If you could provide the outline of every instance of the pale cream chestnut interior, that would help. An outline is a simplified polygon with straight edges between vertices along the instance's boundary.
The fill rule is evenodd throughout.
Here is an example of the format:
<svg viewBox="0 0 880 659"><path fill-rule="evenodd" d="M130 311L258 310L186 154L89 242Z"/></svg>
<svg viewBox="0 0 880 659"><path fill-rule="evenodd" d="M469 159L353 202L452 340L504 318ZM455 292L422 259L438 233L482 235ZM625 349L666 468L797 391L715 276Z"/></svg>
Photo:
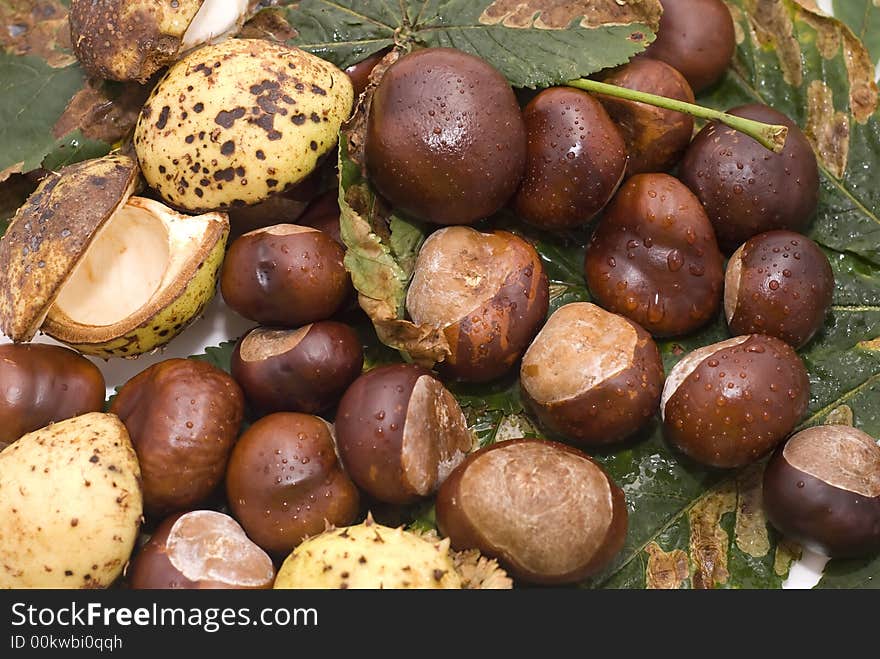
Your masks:
<svg viewBox="0 0 880 659"><path fill-rule="evenodd" d="M203 4L191 22L182 38L181 49L185 51L200 45L213 42L227 36L231 36L237 29L241 21L241 17L248 11L249 0L204 0Z"/></svg>

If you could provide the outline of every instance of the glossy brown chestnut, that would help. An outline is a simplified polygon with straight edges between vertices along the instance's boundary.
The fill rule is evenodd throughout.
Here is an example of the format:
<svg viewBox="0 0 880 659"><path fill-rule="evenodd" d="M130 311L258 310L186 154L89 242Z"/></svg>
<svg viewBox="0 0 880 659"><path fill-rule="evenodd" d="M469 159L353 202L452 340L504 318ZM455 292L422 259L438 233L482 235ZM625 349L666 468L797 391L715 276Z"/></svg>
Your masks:
<svg viewBox="0 0 880 659"><path fill-rule="evenodd" d="M450 227L435 232L426 240L420 251L406 301L407 311L415 323L442 328L452 353L439 367L444 375L456 379L477 382L490 381L508 372L522 355L546 318L549 302L549 284L540 257L532 246L523 239L504 231L482 233L467 227Z"/></svg>
<svg viewBox="0 0 880 659"><path fill-rule="evenodd" d="M426 48L402 57L386 71L373 96L368 121L365 149L368 176L376 188L395 208L421 220L438 224L469 224L493 214L502 208L513 195L523 176L526 157L526 134L521 111L510 85L501 73L482 59L458 50L447 48Z"/></svg>
<svg viewBox="0 0 880 659"><path fill-rule="evenodd" d="M345 72L351 80L354 90L355 99L356 101L365 90L369 83L369 77L375 67L383 58L387 53L389 49L382 49L382 50L345 69Z"/></svg>
<svg viewBox="0 0 880 659"><path fill-rule="evenodd" d="M244 398L239 386L228 374L205 362L188 359L170 359L151 366L134 377L123 386L111 404L110 411L119 416L129 433L140 464L143 483L144 507L148 514L158 516L195 506L205 500L222 481L231 449L239 432L244 410Z"/></svg>
<svg viewBox="0 0 880 659"><path fill-rule="evenodd" d="M725 281L725 314L731 331L734 335L761 333L781 339L797 349L806 344L823 325L831 305L835 282L829 261L817 244L802 235L787 231L774 231L761 234L751 239L736 251L729 261Z"/></svg>
<svg viewBox="0 0 880 659"><path fill-rule="evenodd" d="M296 327L328 318L341 308L347 299L351 289L351 282L343 263L344 251L332 237L313 228L294 225L277 225L245 234L233 242L226 256L221 273L221 291L224 299L229 306L243 316L267 326Z"/></svg>
<svg viewBox="0 0 880 659"><path fill-rule="evenodd" d="M88 413L102 411L105 397L105 381L99 369L91 362L74 351L58 346L38 344L9 344L0 346L0 451L25 434L44 427L51 423Z"/></svg>
<svg viewBox="0 0 880 659"><path fill-rule="evenodd" d="M133 560L127 571L128 585L134 589L271 589L275 576L275 570L270 557L247 537L240 525L228 515L209 510L200 510L174 515L164 520Z"/></svg>
<svg viewBox="0 0 880 659"><path fill-rule="evenodd" d="M584 91L566 87L558 87L542 91L525 107L524 116L528 134L528 154L526 175L513 201L515 212L527 222L544 229L553 230L569 229L585 224L604 208L613 196L625 174L627 158L625 142L618 129L598 100Z"/></svg>
<svg viewBox="0 0 880 659"><path fill-rule="evenodd" d="M810 392L809 378L800 358L789 345L774 337L748 334L695 350L679 362L668 376L662 396L661 407L667 439L681 452L704 465L722 468L734 468L755 462L774 448L790 434L806 411Z"/></svg>
<svg viewBox="0 0 880 659"><path fill-rule="evenodd" d="M455 398L431 372L416 365L401 364L376 368L359 377L347 391L339 405L336 421L337 445L342 462L358 487L379 501L398 504L409 503L434 493L452 470L463 460L473 443L464 415Z"/></svg>
<svg viewBox="0 0 880 659"><path fill-rule="evenodd" d="M520 381L524 400L545 427L570 439L592 446L612 444L626 439L645 426L658 410L664 375L659 350L649 334L630 320L587 303L574 303L562 307L552 315L523 358Z"/></svg>
<svg viewBox="0 0 880 659"><path fill-rule="evenodd" d="M780 154L773 153L748 136L717 122L707 124L688 148L680 167L680 178L699 198L715 228L719 244L726 253L731 253L751 237L770 230L781 229L804 232L814 215L818 202L819 179L816 159L810 143L794 122L784 115L766 106L754 104L729 110L730 114L767 123L785 125L790 128L784 149Z"/></svg>
<svg viewBox="0 0 880 659"><path fill-rule="evenodd" d="M255 423L243 434L233 450L226 476L226 490L230 509L252 540L265 550L277 555L286 555L306 537L322 532L328 524L345 526L353 522L359 511L359 493L338 462L334 447L331 425L319 417L296 413L278 413L264 417Z"/></svg>
<svg viewBox="0 0 880 659"><path fill-rule="evenodd" d="M246 398L257 409L264 412L290 411L315 414L333 406L352 382L360 375L363 364L363 350L359 336L351 327L334 321L322 321L294 330L279 330L259 327L251 331L238 342L232 357L231 372L244 391Z"/></svg>
<svg viewBox="0 0 880 659"><path fill-rule="evenodd" d="M765 471L763 487L764 509L770 522L787 537L814 551L836 558L868 556L880 552L880 447L872 437L854 427L831 425L810 428L795 435L773 455Z"/></svg>
<svg viewBox="0 0 880 659"><path fill-rule="evenodd" d="M694 118L689 115L636 102L602 95L597 97L617 126L625 142L628 155L627 175L668 171L679 162L692 138L694 129ZM690 103L695 103L693 91L684 76L671 66L661 61L645 57L634 59L629 63L612 71L603 78L603 82L625 88L662 96Z"/></svg>
<svg viewBox="0 0 880 659"><path fill-rule="evenodd" d="M485 448L471 455L451 474L438 493L436 504L437 521L442 534L448 537L456 550L474 549L498 559L513 576L524 581L543 584L573 583L602 570L623 547L627 531L627 510L624 495L603 469L582 452L555 442L522 439L502 442Z"/></svg>
<svg viewBox="0 0 880 659"><path fill-rule="evenodd" d="M585 275L590 291L601 306L631 319L656 336L675 336L690 333L715 318L721 304L724 278L723 257L718 248L713 229L699 202L689 190L676 179L666 174L645 174L633 177L624 185L596 229L586 252Z"/></svg>
<svg viewBox="0 0 880 659"><path fill-rule="evenodd" d="M319 194L323 172L320 168L290 189L272 196L260 203L252 206L233 207L228 210L231 230L229 240L233 241L245 233L280 224L294 224L307 210L311 201Z"/></svg>
<svg viewBox="0 0 880 659"><path fill-rule="evenodd" d="M661 0L663 11L657 38L646 51L647 56L666 62L681 72L697 93L712 85L724 75L733 57L736 47L734 24L729 10L722 0Z"/></svg>

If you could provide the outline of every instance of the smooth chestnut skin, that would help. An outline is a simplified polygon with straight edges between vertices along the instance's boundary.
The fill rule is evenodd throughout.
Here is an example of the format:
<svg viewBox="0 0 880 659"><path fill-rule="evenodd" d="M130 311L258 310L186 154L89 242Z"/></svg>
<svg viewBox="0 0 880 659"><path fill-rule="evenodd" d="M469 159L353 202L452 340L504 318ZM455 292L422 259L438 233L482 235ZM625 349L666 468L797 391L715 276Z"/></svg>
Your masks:
<svg viewBox="0 0 880 659"><path fill-rule="evenodd" d="M764 105L752 104L729 110L730 114L767 123L789 126L789 132L784 149L780 154L773 153L748 136L717 122L708 123L694 140L682 160L679 177L699 198L715 228L720 246L728 255L753 236L772 230L783 229L803 233L810 224L818 204L819 179L816 158L809 142L797 125L786 116Z"/></svg>
<svg viewBox="0 0 880 659"><path fill-rule="evenodd" d="M776 338L760 335L749 335L734 338L696 350L680 362L668 376L662 396L661 407L667 439L681 452L704 465L721 468L736 468L755 462L774 448L791 433L806 411L810 392L809 378L800 358L789 345Z"/></svg>
<svg viewBox="0 0 880 659"><path fill-rule="evenodd" d="M410 363L375 368L358 378L347 391L339 405L336 420L337 446L341 460L352 479L360 489L381 502L397 504L411 503L434 493L450 472L463 460L473 443L464 415L454 397L430 371Z"/></svg>
<svg viewBox="0 0 880 659"><path fill-rule="evenodd" d="M436 513L439 529L456 550L479 549L481 553L494 557L517 579L538 584L575 583L601 570L623 547L627 531L627 510L624 494L599 465L582 452L562 444L540 440L521 439L502 442L482 449L471 455L454 471L440 489L436 502Z"/></svg>
<svg viewBox="0 0 880 659"><path fill-rule="evenodd" d="M732 256L728 264L725 282L725 313L731 332L735 335L761 333L781 339L797 349L805 345L823 325L832 301L835 283L833 272L825 254L813 241L799 234L787 231L774 231L758 235L747 242Z"/></svg>
<svg viewBox="0 0 880 659"><path fill-rule="evenodd" d="M500 210L513 195L523 176L526 159L526 133L521 111L510 85L501 73L482 59L455 49L427 48L403 56L386 71L372 98L367 127L365 153L368 176L375 187L395 208L420 220L438 224L471 224Z"/></svg>
<svg viewBox="0 0 880 659"><path fill-rule="evenodd" d="M599 95L598 99L616 124L624 140L629 158L627 165L627 175L668 171L678 163L693 137L694 119L689 115L632 101ZM684 76L671 66L662 61L644 57L634 59L629 63L612 71L603 78L603 82L625 88L662 96L690 103L695 103L694 93Z"/></svg>
<svg viewBox="0 0 880 659"><path fill-rule="evenodd" d="M716 317L722 299L724 274L723 257L718 248L713 229L700 203L689 190L676 179L666 174L645 174L632 177L622 188L596 229L586 252L585 273L587 284L598 304L610 311L626 316L657 337L684 335L694 331Z"/></svg>
<svg viewBox="0 0 880 659"><path fill-rule="evenodd" d="M232 375L241 386L248 401L257 409L264 412L290 411L316 414L333 406L352 382L360 375L363 364L363 350L359 336L351 327L334 321L322 321L294 330L280 330L268 328L256 328L243 337L237 344L232 357L231 368Z"/></svg>
<svg viewBox="0 0 880 659"><path fill-rule="evenodd" d="M542 91L523 110L528 136L528 156L526 174L513 202L514 212L528 223L547 230L571 229L585 224L603 209L616 191L625 173L627 160L626 145L620 132L599 101L586 92L568 87L557 87Z"/></svg>
<svg viewBox="0 0 880 659"><path fill-rule="evenodd" d="M359 511L359 494L353 483L340 466L334 448L331 426L319 417L296 413L277 413L261 418L243 434L233 450L226 476L226 490L230 509L252 540L265 550L276 555L286 555L306 537L322 533L327 523L337 526L346 526L354 521Z"/></svg>
<svg viewBox="0 0 880 659"><path fill-rule="evenodd" d="M320 168L289 189L271 196L267 200L251 206L233 207L228 210L230 225L230 242L246 233L279 224L293 224L298 222L320 190L323 173Z"/></svg>
<svg viewBox="0 0 880 659"><path fill-rule="evenodd" d="M552 315L524 356L520 371L523 400L545 428L588 446L602 446L625 440L644 427L657 412L664 376L662 361L656 344L646 331L628 319L587 303L574 303L562 307Z"/></svg>
<svg viewBox="0 0 880 659"><path fill-rule="evenodd" d="M0 346L0 451L25 434L44 427L51 423L64 420L90 412L102 412L106 393L104 378L99 369L91 362L74 351L58 346L38 344L8 344Z"/></svg>
<svg viewBox="0 0 880 659"><path fill-rule="evenodd" d="M294 225L277 225L245 234L233 242L227 254L222 268L220 285L223 298L230 307L244 317L264 325L293 328L329 318L343 306L351 290L351 282L343 263L344 251L332 237L313 228Z"/></svg>
<svg viewBox="0 0 880 659"><path fill-rule="evenodd" d="M127 572L128 585L133 589L269 589L274 582L275 570L270 557L247 537L238 523L229 516L215 511L203 510L173 515L163 521L132 561Z"/></svg>
<svg viewBox="0 0 880 659"><path fill-rule="evenodd" d="M663 10L657 38L646 51L645 55L668 63L683 74L695 92L699 93L719 80L724 74L732 61L736 47L734 24L729 10L722 0L660 0Z"/></svg>
<svg viewBox="0 0 880 659"><path fill-rule="evenodd" d="M549 283L540 257L530 243L508 232L482 233L468 227L449 227L436 232L426 240L419 253L406 302L407 310L414 323L442 328L452 354L438 367L445 377L472 382L485 382L498 378L511 370L522 355L546 318L549 304Z"/></svg>
<svg viewBox="0 0 880 659"><path fill-rule="evenodd" d="M170 359L151 366L127 382L114 399L109 411L119 416L129 433L140 464L143 484L144 508L150 516L159 516L196 506L210 496L223 479L230 452L238 434L244 413L244 397L238 384L228 374L205 362L188 359Z"/></svg>
<svg viewBox="0 0 880 659"><path fill-rule="evenodd" d="M354 96L356 101L366 89L369 83L369 77L375 67L383 58L387 53L389 49L384 49L345 69L345 73L350 77L354 90Z"/></svg>
<svg viewBox="0 0 880 659"><path fill-rule="evenodd" d="M852 427L831 425L810 428L795 435L774 453L764 474L763 499L765 513L772 524L785 535L807 548L834 558L850 558L868 556L880 552L880 447L872 437Z"/></svg>

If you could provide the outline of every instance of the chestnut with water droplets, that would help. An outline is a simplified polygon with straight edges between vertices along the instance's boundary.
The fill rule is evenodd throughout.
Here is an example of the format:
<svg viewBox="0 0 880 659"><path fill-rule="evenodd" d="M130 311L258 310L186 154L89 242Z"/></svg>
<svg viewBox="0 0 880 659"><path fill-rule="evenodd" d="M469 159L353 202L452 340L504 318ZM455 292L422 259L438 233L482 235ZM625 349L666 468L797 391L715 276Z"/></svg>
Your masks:
<svg viewBox="0 0 880 659"><path fill-rule="evenodd" d="M668 376L661 399L661 411L667 438L674 447L701 464L721 468L736 468L755 462L774 448L791 433L806 411L810 392L809 378L800 358L789 345L776 338L762 335L749 335L734 338L696 350L680 361Z"/></svg>
<svg viewBox="0 0 880 659"><path fill-rule="evenodd" d="M574 303L562 307L552 315L523 358L520 379L524 401L545 427L568 438L590 446L608 445L627 439L646 425L657 411L664 377L663 367L658 348L649 334L630 320L587 303Z"/></svg>
<svg viewBox="0 0 880 659"><path fill-rule="evenodd" d="M731 332L736 335L755 333L762 333L782 339L797 349L806 344L822 326L831 304L834 290L834 276L828 259L816 243L802 235L787 231L774 231L761 234L751 239L736 251L729 261L725 281L725 313Z"/></svg>
<svg viewBox="0 0 880 659"><path fill-rule="evenodd" d="M663 11L656 40L646 50L645 55L668 63L682 73L697 93L717 82L725 73L735 53L736 45L734 23L729 10L722 0L661 0Z"/></svg>
<svg viewBox="0 0 880 659"><path fill-rule="evenodd" d="M769 521L786 536L811 550L836 558L851 558L880 553L880 448L873 437L853 427L838 425L827 425L809 428L796 434L774 454L765 471L763 485L763 505Z"/></svg>
<svg viewBox="0 0 880 659"><path fill-rule="evenodd" d="M693 136L694 120L690 115L633 101L600 95L599 99L623 136L628 154L627 175L633 175L641 173L664 172L672 168L682 157ZM662 96L690 103L695 103L693 91L684 76L671 66L659 60L644 57L635 59L623 66L613 70L603 78L603 82L625 88Z"/></svg>
<svg viewBox="0 0 880 659"><path fill-rule="evenodd" d="M463 460L473 443L464 415L455 398L431 372L416 365L400 364L376 368L363 375L351 385L339 405L336 420L337 444L341 460L354 481L363 491L379 501L397 504L410 503L434 493L452 470Z"/></svg>
<svg viewBox="0 0 880 659"><path fill-rule="evenodd" d="M567 87L558 87L542 91L526 107L523 112L528 134L528 157L525 177L513 201L514 210L524 221L541 228L551 230L569 229L585 224L599 213L613 196L625 174L627 160L626 145L618 129L598 100L587 92Z"/></svg>
<svg viewBox="0 0 880 659"><path fill-rule="evenodd" d="M595 231L586 253L585 270L587 284L596 301L606 309L630 318L655 336L676 336L690 333L715 318L721 303L723 287L723 257L718 248L712 227L700 203L689 190L676 179L666 174L645 174L632 177L621 189Z"/></svg>
<svg viewBox="0 0 880 659"><path fill-rule="evenodd" d="M789 130L783 151L777 155L750 137L719 122L711 122L698 134L687 151L680 167L680 178L699 198L715 228L720 247L729 254L755 235L777 229L804 232L813 218L818 204L819 184L818 167L812 147L803 133L791 119L767 106L753 103L730 110L729 114L771 124L786 125Z"/></svg>
<svg viewBox="0 0 880 659"><path fill-rule="evenodd" d="M359 493L338 462L330 424L318 417L299 413L276 413L262 418L242 434L231 455L226 476L226 491L230 509L252 540L265 550L276 555L287 554L305 538L323 532L327 523L343 527L353 522L359 512Z"/></svg>
<svg viewBox="0 0 880 659"><path fill-rule="evenodd" d="M453 472L437 494L436 513L439 529L456 550L476 549L488 556L496 557L513 576L524 581L541 584L575 583L599 571L608 564L623 546L627 531L628 517L624 494L600 466L582 452L562 444L540 440L520 439L497 443L473 454Z"/></svg>

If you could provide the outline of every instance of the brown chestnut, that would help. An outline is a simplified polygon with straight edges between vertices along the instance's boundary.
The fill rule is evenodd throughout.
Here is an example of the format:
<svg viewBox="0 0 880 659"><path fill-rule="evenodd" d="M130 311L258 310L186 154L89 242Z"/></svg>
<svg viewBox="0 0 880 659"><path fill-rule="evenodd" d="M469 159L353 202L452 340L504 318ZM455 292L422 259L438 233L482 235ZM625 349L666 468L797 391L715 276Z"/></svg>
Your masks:
<svg viewBox="0 0 880 659"><path fill-rule="evenodd" d="M628 152L627 174L665 172L679 162L692 138L694 129L694 118L689 115L637 102L602 95L597 97L621 132ZM684 76L671 66L661 61L645 57L634 59L629 63L612 71L603 78L604 82L625 88L662 96L694 104L694 93Z"/></svg>
<svg viewBox="0 0 880 659"><path fill-rule="evenodd" d="M307 209L312 199L316 197L320 189L322 171L318 169L299 183L290 189L273 195L263 202L250 206L231 207L228 211L231 229L229 241L234 240L246 233L256 230L280 224L292 224L297 222Z"/></svg>
<svg viewBox="0 0 880 659"><path fill-rule="evenodd" d="M229 516L212 510L199 510L174 515L164 520L133 560L127 571L128 585L134 589L271 589L275 576L275 570L271 558L247 537L240 525Z"/></svg>
<svg viewBox="0 0 880 659"><path fill-rule="evenodd" d="M872 437L853 427L836 425L814 427L797 433L775 452L765 471L763 485L763 500L765 513L772 524L785 535L811 550L836 558L857 557L880 553L880 447Z"/></svg>
<svg viewBox="0 0 880 659"><path fill-rule="evenodd" d="M0 450L26 434L52 423L90 412L102 412L106 393L105 382L99 369L91 362L74 351L62 347L42 344L7 344L0 346Z"/></svg>
<svg viewBox="0 0 880 659"><path fill-rule="evenodd" d="M736 251L729 261L725 281L724 303L726 317L731 331L734 335L761 333L781 339L797 349L806 344L823 325L832 301L835 282L830 263L822 250L811 240L799 234L787 231L774 231L761 234L751 239Z"/></svg>
<svg viewBox="0 0 880 659"><path fill-rule="evenodd" d="M611 199L625 174L627 160L626 145L617 127L599 101L586 92L568 87L558 87L542 91L523 109L528 136L528 154L526 175L513 201L515 212L527 222L543 229L558 230L573 228L585 224L601 211Z"/></svg>
<svg viewBox="0 0 880 659"><path fill-rule="evenodd" d="M110 412L119 416L129 433L140 464L143 482L144 508L151 515L157 516L196 506L207 498L222 481L231 449L239 432L244 410L244 398L239 386L228 374L205 362L188 359L170 359L151 366L128 381L119 391L111 405Z"/></svg>
<svg viewBox="0 0 880 659"><path fill-rule="evenodd" d="M346 68L345 72L349 77L352 83L354 90L354 96L356 101L366 89L369 83L369 77L375 67L383 58L387 53L389 49L383 49L378 52Z"/></svg>
<svg viewBox="0 0 880 659"><path fill-rule="evenodd" d="M734 338L696 350L679 362L669 374L662 394L661 409L667 438L680 452L705 465L722 468L740 467L756 461L773 449L791 433L806 411L810 392L809 378L800 358L789 345L776 338L760 335L749 335Z"/></svg>
<svg viewBox="0 0 880 659"><path fill-rule="evenodd" d="M322 321L294 330L282 330L258 327L246 334L238 343L232 356L231 373L241 386L249 402L263 412L294 411L314 414L333 406L352 382L360 375L363 364L363 350L359 336L351 327L334 321Z"/></svg>
<svg viewBox="0 0 880 659"><path fill-rule="evenodd" d="M366 373L353 383L340 401L336 421L337 445L342 462L358 487L379 501L398 504L410 503L433 493L472 448L473 440L463 413L456 399L430 371L415 365L401 364L380 367Z"/></svg>
<svg viewBox="0 0 880 659"><path fill-rule="evenodd" d="M722 0L661 0L663 11L656 40L650 45L645 54L650 57L664 61L679 70L697 93L712 85L724 75L734 55L736 47L734 23L729 10Z"/></svg>
<svg viewBox="0 0 880 659"><path fill-rule="evenodd" d="M231 455L226 477L226 491L231 511L247 532L248 536L262 548L276 555L287 554L305 538L322 532L328 524L345 526L353 522L359 512L359 496L357 490L338 462L330 424L318 417L299 413L277 413L262 418L242 434Z"/></svg>
<svg viewBox="0 0 880 659"><path fill-rule="evenodd" d="M627 534L627 510L623 492L597 463L576 449L555 442L521 439L494 444L471 455L451 474L438 493L436 504L437 521L441 533L448 537L456 550L474 549L498 559L515 578L541 584L573 583L602 570L622 548Z"/></svg>
<svg viewBox="0 0 880 659"><path fill-rule="evenodd" d="M426 240L420 251L406 301L407 311L414 322L442 329L452 352L439 367L445 376L461 380L483 382L497 378L510 370L521 356L546 318L549 304L549 285L541 259L533 247L523 239L504 231L482 233L467 227L450 227L435 232Z"/></svg>
<svg viewBox="0 0 880 659"><path fill-rule="evenodd" d="M690 333L715 318L721 304L724 278L723 257L718 248L712 226L696 197L676 179L666 174L646 174L633 177L624 185L596 229L586 253L585 271L588 287L599 304L636 322L655 336L675 336Z"/></svg>
<svg viewBox="0 0 880 659"><path fill-rule="evenodd" d="M813 218L818 204L819 178L815 154L805 135L790 118L764 105L752 104L729 110L730 114L767 123L787 126L789 131L783 151L777 155L753 139L721 123L713 122L707 124L690 145L680 165L680 178L699 198L715 228L719 244L726 253L731 253L751 237L771 230L782 229L804 232Z"/></svg>
<svg viewBox="0 0 880 659"><path fill-rule="evenodd" d="M646 425L658 410L664 374L659 350L649 334L630 320L587 303L574 303L562 307L552 315L524 356L521 368L521 386L524 400L545 427L568 438L591 446L611 444L628 438Z"/></svg>

